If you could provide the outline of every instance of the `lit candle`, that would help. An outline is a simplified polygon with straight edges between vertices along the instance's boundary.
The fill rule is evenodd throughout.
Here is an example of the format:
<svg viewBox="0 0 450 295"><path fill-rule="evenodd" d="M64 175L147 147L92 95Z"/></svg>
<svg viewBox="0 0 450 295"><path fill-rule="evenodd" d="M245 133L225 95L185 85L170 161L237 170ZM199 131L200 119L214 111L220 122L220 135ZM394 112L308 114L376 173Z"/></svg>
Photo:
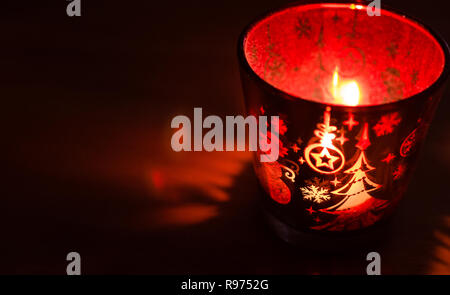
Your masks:
<svg viewBox="0 0 450 295"><path fill-rule="evenodd" d="M338 70L337 67L333 74L332 85L332 93L335 101L341 104L352 106L358 106L360 99L360 91L358 83L356 81L352 80L343 83L339 83L339 77Z"/></svg>
<svg viewBox="0 0 450 295"><path fill-rule="evenodd" d="M350 232L368 228L391 215L405 191L418 158L418 151L424 139L444 88L444 83L450 76L450 53L444 40L416 21L395 12L382 10L382 17L369 17L366 5L317 3L290 6L274 11L250 25L240 38L239 57L246 104L250 114L279 115L284 125L278 137L283 150L278 161L270 164L255 162L255 170L264 190L264 208L270 224L285 241L307 244L315 232ZM335 245L338 240L321 235L313 247ZM353 239L347 241L352 245Z"/></svg>

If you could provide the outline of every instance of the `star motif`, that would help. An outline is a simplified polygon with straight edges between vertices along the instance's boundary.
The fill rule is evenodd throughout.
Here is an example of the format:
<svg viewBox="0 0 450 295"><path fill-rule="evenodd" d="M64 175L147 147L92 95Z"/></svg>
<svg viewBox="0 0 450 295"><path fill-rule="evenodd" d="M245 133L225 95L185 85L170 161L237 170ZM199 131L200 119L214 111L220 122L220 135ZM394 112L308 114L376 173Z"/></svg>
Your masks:
<svg viewBox="0 0 450 295"><path fill-rule="evenodd" d="M295 145L291 146L292 150L296 153L299 153L297 152L301 149L296 145L298 144L293 144Z"/></svg>
<svg viewBox="0 0 450 295"><path fill-rule="evenodd" d="M341 145L342 147L347 140L348 142L348 140L344 135L343 129L342 131L341 129L341 133L340 137L339 137L334 140L338 141Z"/></svg>
<svg viewBox="0 0 450 295"><path fill-rule="evenodd" d="M299 157L301 158L297 161L299 161L301 165L303 165L305 161L303 158L304 157Z"/></svg>
<svg viewBox="0 0 450 295"><path fill-rule="evenodd" d="M342 182L340 181L335 177L336 178L332 181L331 182L334 186L335 187Z"/></svg>
<svg viewBox="0 0 450 295"><path fill-rule="evenodd" d="M297 141L297 142L300 146L303 142L301 138L298 138Z"/></svg>
<svg viewBox="0 0 450 295"><path fill-rule="evenodd" d="M305 210L308 211L310 215L311 215L316 211L312 209L312 206L308 209Z"/></svg>
<svg viewBox="0 0 450 295"><path fill-rule="evenodd" d="M326 148L324 148L321 153L311 153L311 156L315 159L316 163L316 167L318 168L322 167L326 167L332 170L334 170L334 162L338 160L340 158L330 155L330 154ZM324 159L327 159L325 162Z"/></svg>
<svg viewBox="0 0 450 295"><path fill-rule="evenodd" d="M354 116L353 114L349 114L349 119L347 121L343 122L343 124L348 126L349 131L350 131L354 128L353 127L358 125L360 123L354 120Z"/></svg>
<svg viewBox="0 0 450 295"><path fill-rule="evenodd" d="M406 170L406 168L404 164L400 164L397 168L393 173L393 179L396 180L400 178L402 176L403 176Z"/></svg>
<svg viewBox="0 0 450 295"><path fill-rule="evenodd" d="M394 159L397 157L393 154L391 153L389 153L386 157L386 158L381 161L384 162L388 164Z"/></svg>

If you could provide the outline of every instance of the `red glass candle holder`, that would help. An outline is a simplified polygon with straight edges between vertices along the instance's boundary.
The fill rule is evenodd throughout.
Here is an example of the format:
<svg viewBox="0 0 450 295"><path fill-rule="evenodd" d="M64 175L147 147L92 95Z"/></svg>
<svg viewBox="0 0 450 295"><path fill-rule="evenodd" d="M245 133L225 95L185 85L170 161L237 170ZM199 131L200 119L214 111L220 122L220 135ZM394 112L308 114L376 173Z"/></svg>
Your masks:
<svg viewBox="0 0 450 295"><path fill-rule="evenodd" d="M366 6L354 4L294 4L272 12L258 19L245 29L239 41L238 52L241 69L241 76L248 115L280 116L280 158L274 163L260 163L260 156L255 157L254 165L258 178L265 193L263 199L264 209L272 226L283 239L293 242L302 242L307 238L344 236L349 233L356 233L371 227L391 214L404 194L418 158L418 151L423 143L449 74L449 49L444 40L424 24L400 13L382 9L381 16L368 16Z"/></svg>

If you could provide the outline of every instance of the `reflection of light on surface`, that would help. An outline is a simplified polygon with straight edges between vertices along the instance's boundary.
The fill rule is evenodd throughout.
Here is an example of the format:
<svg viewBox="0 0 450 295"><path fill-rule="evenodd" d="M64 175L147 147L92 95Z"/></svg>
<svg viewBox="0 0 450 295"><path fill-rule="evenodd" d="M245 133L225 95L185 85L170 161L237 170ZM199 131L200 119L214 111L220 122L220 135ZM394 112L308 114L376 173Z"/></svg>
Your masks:
<svg viewBox="0 0 450 295"><path fill-rule="evenodd" d="M435 247L433 254L434 258L432 262L429 266L428 274L433 275L450 275L450 235L446 233L450 232L450 217L444 218L445 225L445 229L442 231L435 231L435 238L439 241L439 245Z"/></svg>
<svg viewBox="0 0 450 295"><path fill-rule="evenodd" d="M351 4L350 7L350 8L354 10L355 9L361 10L364 9L364 6L362 5Z"/></svg>
<svg viewBox="0 0 450 295"><path fill-rule="evenodd" d="M156 170L152 170L150 174L151 180L156 190L161 190L165 185L164 177L161 172L162 171Z"/></svg>
<svg viewBox="0 0 450 295"><path fill-rule="evenodd" d="M201 199L209 199L208 202L227 202L230 198L229 191L235 183L237 178L247 166L251 158L251 153L247 152L201 152L197 153L175 153L167 158L164 165L155 165L151 167L148 173L148 178L152 195L159 200L167 203L169 207L160 208L154 217L153 225L164 226L189 225L196 224L217 216L218 212L218 204L203 204ZM197 199L194 204L193 198Z"/></svg>
<svg viewBox="0 0 450 295"><path fill-rule="evenodd" d="M336 69L333 75L333 96L336 98L338 95L337 91L339 83L339 77L337 69Z"/></svg>
<svg viewBox="0 0 450 295"><path fill-rule="evenodd" d="M182 205L163 209L158 212L154 218L154 225L171 225L175 226L196 224L205 221L218 215L218 207L214 205L196 204L186 204Z"/></svg>

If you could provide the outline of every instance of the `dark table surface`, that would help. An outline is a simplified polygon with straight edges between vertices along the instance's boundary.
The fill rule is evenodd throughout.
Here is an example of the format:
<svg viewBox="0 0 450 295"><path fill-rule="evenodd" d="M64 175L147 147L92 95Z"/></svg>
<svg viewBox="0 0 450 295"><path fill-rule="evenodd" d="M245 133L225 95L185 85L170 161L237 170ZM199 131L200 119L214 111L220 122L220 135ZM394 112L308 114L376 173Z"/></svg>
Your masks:
<svg viewBox="0 0 450 295"><path fill-rule="evenodd" d="M68 18L65 11L67 1L24 1L2 6L1 35L2 142L5 147L1 201L0 274L65 274L67 252L74 251L81 253L83 274L363 274L366 266L365 255L372 250L382 254L382 271L386 274L450 274L450 194L447 189L450 166L450 116L450 95L448 91L439 108L417 171L404 201L390 225L391 231L387 239L372 247L336 254L325 254L290 246L277 239L265 226L258 211L258 187L250 162L250 155L243 153L202 153L176 154L170 150L170 119L179 114L192 115L193 107L203 107L204 112L223 116L242 113L242 98L235 49L239 33L251 19L270 8L286 2L262 0L236 1L154 1L116 2L82 1L82 17ZM433 26L450 41L450 20L446 1L405 1L383 1L410 12Z"/></svg>

